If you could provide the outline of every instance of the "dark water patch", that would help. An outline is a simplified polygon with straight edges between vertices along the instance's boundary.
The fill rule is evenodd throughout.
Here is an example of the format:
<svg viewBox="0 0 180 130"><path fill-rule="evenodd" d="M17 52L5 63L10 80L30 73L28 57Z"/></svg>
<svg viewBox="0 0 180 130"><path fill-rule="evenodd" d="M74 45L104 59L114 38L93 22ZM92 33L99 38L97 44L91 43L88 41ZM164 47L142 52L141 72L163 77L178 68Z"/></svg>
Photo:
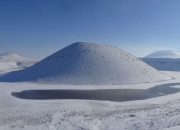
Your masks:
<svg viewBox="0 0 180 130"><path fill-rule="evenodd" d="M90 100L95 100L114 101L121 102L125 101L142 100L151 98L156 97L162 96L175 93L180 92L180 88L174 88L170 86L180 85L180 83L169 83L171 84L166 84L158 85L152 88L148 89L111 89L91 90L67 90L63 89L43 90L26 90L19 92L12 92L12 95L15 97L23 99L38 100L44 100L71 99Z"/></svg>

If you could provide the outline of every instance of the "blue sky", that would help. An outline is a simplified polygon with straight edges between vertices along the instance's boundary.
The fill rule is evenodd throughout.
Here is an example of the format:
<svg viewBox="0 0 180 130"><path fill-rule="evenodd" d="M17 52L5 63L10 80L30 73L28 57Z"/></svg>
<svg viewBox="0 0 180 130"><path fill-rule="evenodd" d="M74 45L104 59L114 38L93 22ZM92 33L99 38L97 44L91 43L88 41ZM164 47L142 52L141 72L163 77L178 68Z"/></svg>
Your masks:
<svg viewBox="0 0 180 130"><path fill-rule="evenodd" d="M16 52L23 55L31 57L41 58L45 57L54 52L59 50L69 44L74 42L81 41L108 44L125 49L137 56L143 56L153 51L160 50L180 50L180 0L0 0L0 52Z"/></svg>

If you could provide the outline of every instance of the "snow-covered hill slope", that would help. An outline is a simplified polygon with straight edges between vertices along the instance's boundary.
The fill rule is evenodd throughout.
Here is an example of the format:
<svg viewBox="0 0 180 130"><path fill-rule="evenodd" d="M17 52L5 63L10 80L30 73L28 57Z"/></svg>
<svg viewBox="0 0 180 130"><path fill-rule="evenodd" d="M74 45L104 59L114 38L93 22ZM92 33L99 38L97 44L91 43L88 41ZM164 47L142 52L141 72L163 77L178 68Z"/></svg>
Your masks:
<svg viewBox="0 0 180 130"><path fill-rule="evenodd" d="M159 72L132 55L120 49L109 46L78 42L70 45L67 47L48 57L36 64L24 70L7 74L7 75L0 77L0 81L10 82L29 81L34 81L55 83L66 84L127 84L132 83L151 82L156 81L167 80L171 78Z"/></svg>
<svg viewBox="0 0 180 130"><path fill-rule="evenodd" d="M166 71L180 71L180 58L142 58L143 61L153 67L157 69L157 70Z"/></svg>
<svg viewBox="0 0 180 130"><path fill-rule="evenodd" d="M34 64L35 62L35 60L28 58L26 58L14 53L1 53L0 56L0 73L8 72L10 71L19 70L30 66Z"/></svg>
<svg viewBox="0 0 180 130"><path fill-rule="evenodd" d="M162 51L157 51L150 54L143 58L180 58L180 51L166 50Z"/></svg>

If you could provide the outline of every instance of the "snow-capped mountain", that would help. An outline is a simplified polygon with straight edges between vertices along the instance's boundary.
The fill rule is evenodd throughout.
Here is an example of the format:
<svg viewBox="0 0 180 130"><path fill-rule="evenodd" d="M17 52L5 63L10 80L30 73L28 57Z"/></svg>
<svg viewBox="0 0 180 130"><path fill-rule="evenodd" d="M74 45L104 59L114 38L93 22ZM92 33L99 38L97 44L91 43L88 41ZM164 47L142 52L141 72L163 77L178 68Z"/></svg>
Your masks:
<svg viewBox="0 0 180 130"><path fill-rule="evenodd" d="M180 58L180 51L166 50L162 50L164 51L157 51L150 54L143 58Z"/></svg>
<svg viewBox="0 0 180 130"><path fill-rule="evenodd" d="M23 69L32 65L36 62L35 61L34 59L27 58L14 53L1 53L0 56L0 73L8 72L11 71Z"/></svg>
<svg viewBox="0 0 180 130"><path fill-rule="evenodd" d="M0 61L14 61L18 62L22 61L26 61L30 60L30 59L19 55L14 53L0 53Z"/></svg>
<svg viewBox="0 0 180 130"><path fill-rule="evenodd" d="M164 75L148 65L143 62L134 56L120 49L109 46L104 45L100 45L89 43L78 42L68 46L61 50L48 57L36 64L24 70L8 74L0 78L0 81L16 82L19 81L34 81L55 83L66 84L124 84L146 82L150 82L170 79L170 77Z"/></svg>

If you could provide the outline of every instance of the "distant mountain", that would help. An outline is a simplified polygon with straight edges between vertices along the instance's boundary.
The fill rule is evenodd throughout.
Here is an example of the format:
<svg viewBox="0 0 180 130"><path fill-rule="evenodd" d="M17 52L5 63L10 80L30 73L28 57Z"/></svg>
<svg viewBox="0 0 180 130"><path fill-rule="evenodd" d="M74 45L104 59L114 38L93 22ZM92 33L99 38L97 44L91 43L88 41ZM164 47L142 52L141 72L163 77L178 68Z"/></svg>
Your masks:
<svg viewBox="0 0 180 130"><path fill-rule="evenodd" d="M32 65L35 63L35 60L21 56L17 54L13 53L0 53L0 73L8 72L11 71L23 69Z"/></svg>
<svg viewBox="0 0 180 130"><path fill-rule="evenodd" d="M35 81L40 82L66 84L104 84L102 85L109 84L122 84L137 83L158 81L170 79L171 78L158 71L146 64L134 56L120 49L109 46L90 43L77 42L68 46L61 50L55 53L36 64L26 69L19 71L10 73L6 75L0 77L0 81L7 82Z"/></svg>
<svg viewBox="0 0 180 130"><path fill-rule="evenodd" d="M143 61L153 67L157 69L157 70L166 71L180 71L180 58L142 58Z"/></svg>
<svg viewBox="0 0 180 130"><path fill-rule="evenodd" d="M164 51L157 51L150 54L143 58L180 58L180 51L166 50L162 50Z"/></svg>
<svg viewBox="0 0 180 130"><path fill-rule="evenodd" d="M12 61L10 62L14 61L18 62L23 61L29 61L32 59L24 57L14 53L0 53L0 61Z"/></svg>

